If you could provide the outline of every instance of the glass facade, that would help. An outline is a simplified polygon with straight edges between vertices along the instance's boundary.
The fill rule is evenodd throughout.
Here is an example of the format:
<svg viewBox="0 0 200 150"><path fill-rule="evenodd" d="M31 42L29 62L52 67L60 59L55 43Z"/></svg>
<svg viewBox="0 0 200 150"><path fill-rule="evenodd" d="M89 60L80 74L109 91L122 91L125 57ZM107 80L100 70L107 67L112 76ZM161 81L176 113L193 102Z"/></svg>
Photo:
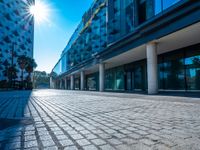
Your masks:
<svg viewBox="0 0 200 150"><path fill-rule="evenodd" d="M92 5L88 11L84 14L80 23L77 28L74 32L63 52L60 59L54 68L52 72L58 76L94 57L100 52L106 49L108 45L116 41L125 36L129 33L133 32L136 27L155 15L175 4L182 0L96 0Z"/></svg>
<svg viewBox="0 0 200 150"><path fill-rule="evenodd" d="M125 72L126 76L125 81L126 79L125 89L128 91L145 91L147 88L147 84L146 75L147 77L146 68L146 62L145 60L141 60L143 61L134 62L130 64L125 65Z"/></svg>
<svg viewBox="0 0 200 150"><path fill-rule="evenodd" d="M75 78L74 82L75 88L75 90L80 90L80 78Z"/></svg>
<svg viewBox="0 0 200 150"><path fill-rule="evenodd" d="M159 71L159 88L161 89L176 90L200 90L200 70L200 48L198 47L189 47L189 48L172 52L170 53L159 56L159 62L158 67Z"/></svg>
<svg viewBox="0 0 200 150"><path fill-rule="evenodd" d="M155 14L158 14L170 7L179 2L180 1L182 0L155 0L154 4L155 2Z"/></svg>
<svg viewBox="0 0 200 150"><path fill-rule="evenodd" d="M52 71L55 78L64 73L96 57L102 51L128 34L134 32L134 29L141 25L149 19L161 13L182 0L96 0L88 11L84 15L81 22L72 36L65 49L64 49L60 59ZM158 58L158 65L159 87L160 89L169 90L200 90L200 48L193 47L186 49L178 50L171 53L162 54ZM105 90L118 90L135 91L139 90L143 91L147 89L147 73L146 60L141 60L143 61L136 62L119 67L113 68L105 71ZM98 72L90 75L86 75L86 90L98 90L99 86L99 81ZM80 77L75 80L75 89L80 89ZM70 85L70 80L68 80L67 85ZM67 88L70 89L70 86Z"/></svg>
<svg viewBox="0 0 200 150"><path fill-rule="evenodd" d="M116 67L118 68L109 69L111 70L106 70L105 75L105 90L124 90L124 68L122 67Z"/></svg>
<svg viewBox="0 0 200 150"><path fill-rule="evenodd" d="M98 73L94 73L94 74L87 75L86 78L86 89L92 91L98 91L99 87L99 80Z"/></svg>

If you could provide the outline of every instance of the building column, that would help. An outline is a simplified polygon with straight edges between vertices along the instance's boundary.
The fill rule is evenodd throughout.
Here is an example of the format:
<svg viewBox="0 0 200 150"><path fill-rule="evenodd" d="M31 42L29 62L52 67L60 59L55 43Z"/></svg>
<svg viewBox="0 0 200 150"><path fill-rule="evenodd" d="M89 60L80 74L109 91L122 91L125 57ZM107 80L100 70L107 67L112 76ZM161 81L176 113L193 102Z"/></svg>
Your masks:
<svg viewBox="0 0 200 150"><path fill-rule="evenodd" d="M148 84L148 94L157 94L158 92L158 79L157 62L157 46L155 42L151 42L153 43L149 43L146 45L147 61L147 68Z"/></svg>
<svg viewBox="0 0 200 150"><path fill-rule="evenodd" d="M74 90L74 75L71 75L70 78L70 84L71 90Z"/></svg>
<svg viewBox="0 0 200 150"><path fill-rule="evenodd" d="M84 90L85 88L85 76L84 71L81 71L80 75L81 85L81 90Z"/></svg>
<svg viewBox="0 0 200 150"><path fill-rule="evenodd" d="M105 69L105 65L106 64L102 63L100 64L99 65L99 91L102 92L104 91L104 75Z"/></svg>
<svg viewBox="0 0 200 150"><path fill-rule="evenodd" d="M50 86L50 90L51 89L55 88L53 86L53 80L51 76L50 78L50 84L49 82Z"/></svg>
<svg viewBox="0 0 200 150"><path fill-rule="evenodd" d="M65 89L67 89L67 77L65 77Z"/></svg>

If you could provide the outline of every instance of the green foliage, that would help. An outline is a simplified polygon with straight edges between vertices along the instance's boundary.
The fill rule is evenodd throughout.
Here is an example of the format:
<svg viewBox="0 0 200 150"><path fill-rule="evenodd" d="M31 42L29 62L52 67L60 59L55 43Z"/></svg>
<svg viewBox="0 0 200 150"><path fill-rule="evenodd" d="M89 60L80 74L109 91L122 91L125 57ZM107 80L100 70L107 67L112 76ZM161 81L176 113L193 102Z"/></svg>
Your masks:
<svg viewBox="0 0 200 150"><path fill-rule="evenodd" d="M41 86L49 87L49 85L50 79L49 74L48 74L44 71L35 71L34 74L33 79L34 77L34 84L35 88L37 88Z"/></svg>

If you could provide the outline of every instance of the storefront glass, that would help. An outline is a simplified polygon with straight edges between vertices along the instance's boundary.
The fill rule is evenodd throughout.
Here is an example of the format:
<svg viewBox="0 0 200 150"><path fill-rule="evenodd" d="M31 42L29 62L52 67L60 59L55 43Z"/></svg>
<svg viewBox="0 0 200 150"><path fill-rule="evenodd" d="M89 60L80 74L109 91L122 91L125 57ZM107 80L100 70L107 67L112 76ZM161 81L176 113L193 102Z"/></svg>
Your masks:
<svg viewBox="0 0 200 150"><path fill-rule="evenodd" d="M124 71L123 67L116 67L118 68L109 69L111 70L106 70L105 77L105 89L108 90L124 90Z"/></svg>
<svg viewBox="0 0 200 150"><path fill-rule="evenodd" d="M158 72L159 78L159 88L161 89L174 90L200 90L200 50L197 49L199 48L194 46L192 47L172 52L159 56Z"/></svg>

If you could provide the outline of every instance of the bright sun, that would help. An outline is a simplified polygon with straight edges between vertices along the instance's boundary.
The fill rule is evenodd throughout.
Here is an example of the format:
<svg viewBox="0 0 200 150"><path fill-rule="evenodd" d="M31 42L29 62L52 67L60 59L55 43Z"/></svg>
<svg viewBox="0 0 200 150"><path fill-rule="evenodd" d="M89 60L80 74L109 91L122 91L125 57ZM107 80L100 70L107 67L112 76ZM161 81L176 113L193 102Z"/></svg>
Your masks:
<svg viewBox="0 0 200 150"><path fill-rule="evenodd" d="M35 4L30 6L29 9L29 13L33 16L34 16L35 21L37 22L35 23L39 23L38 24L43 22L48 21L49 14L50 10L48 6L48 5L41 1L36 1Z"/></svg>

